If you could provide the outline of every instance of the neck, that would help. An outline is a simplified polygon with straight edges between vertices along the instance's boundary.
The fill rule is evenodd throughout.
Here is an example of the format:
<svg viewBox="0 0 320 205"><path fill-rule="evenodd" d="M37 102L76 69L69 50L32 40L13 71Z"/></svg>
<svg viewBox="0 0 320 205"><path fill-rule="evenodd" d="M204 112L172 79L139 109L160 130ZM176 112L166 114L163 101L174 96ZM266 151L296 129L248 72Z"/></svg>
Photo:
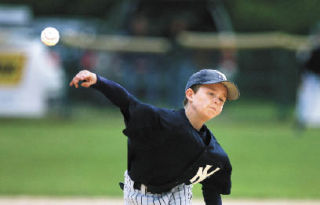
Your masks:
<svg viewBox="0 0 320 205"><path fill-rule="evenodd" d="M185 112L186 116L191 124L195 129L199 131L202 127L205 122L206 121L202 119L197 113L190 105L186 105L185 108Z"/></svg>

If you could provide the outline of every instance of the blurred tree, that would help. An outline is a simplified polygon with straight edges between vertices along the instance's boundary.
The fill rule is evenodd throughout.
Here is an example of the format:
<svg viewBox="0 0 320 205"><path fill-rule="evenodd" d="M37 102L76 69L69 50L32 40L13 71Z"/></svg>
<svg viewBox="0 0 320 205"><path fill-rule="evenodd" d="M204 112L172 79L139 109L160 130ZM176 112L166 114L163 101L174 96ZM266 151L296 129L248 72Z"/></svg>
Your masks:
<svg viewBox="0 0 320 205"><path fill-rule="evenodd" d="M52 15L86 15L96 17L105 17L108 13L108 12L114 5L121 1L113 0L68 0L69 1L61 0L44 0L40 1L36 0L1 0L1 4L23 4L31 6L33 9L35 16L47 15L45 16Z"/></svg>
<svg viewBox="0 0 320 205"><path fill-rule="evenodd" d="M226 6L230 14L235 30L239 32L264 31L268 31L272 30L283 31L291 33L297 33L306 34L313 25L320 20L320 14L319 10L320 6L320 1L316 0L310 0L306 1L294 0L287 1L279 0L262 0L258 1L254 0L239 1L235 0L226 0Z"/></svg>
<svg viewBox="0 0 320 205"><path fill-rule="evenodd" d="M232 23L236 31L245 32L278 30L293 33L308 33L310 27L320 20L320 11L319 13L320 4L320 0L310 0L306 1L296 0L285 1L281 0L248 0L244 1L232 0L225 0L224 2L231 17ZM32 6L35 16L48 15L82 15L103 18L107 20L112 19L120 14L113 12L115 8L116 11L130 12L130 9L125 9L126 6L130 6L133 9L140 8L145 6L149 7L150 12L155 16L164 9L168 15L177 11L176 7L168 8L164 5L180 5L178 11L183 11L186 5L193 5L192 8L199 16L204 15L195 11L203 6L203 2L214 2L218 0L155 0L151 1L139 0L57 0L0 0L4 4L26 4Z"/></svg>

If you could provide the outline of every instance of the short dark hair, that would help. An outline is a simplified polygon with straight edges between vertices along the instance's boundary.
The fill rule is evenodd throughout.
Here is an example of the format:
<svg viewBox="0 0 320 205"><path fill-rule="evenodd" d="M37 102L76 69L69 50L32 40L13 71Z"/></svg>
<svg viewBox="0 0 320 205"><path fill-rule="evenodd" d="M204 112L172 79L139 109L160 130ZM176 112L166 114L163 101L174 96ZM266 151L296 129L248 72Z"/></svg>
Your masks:
<svg viewBox="0 0 320 205"><path fill-rule="evenodd" d="M195 94L197 92L201 85L202 84L195 84L197 85L193 85L190 87L193 91ZM188 102L188 100L185 96L183 103L183 104L185 107Z"/></svg>

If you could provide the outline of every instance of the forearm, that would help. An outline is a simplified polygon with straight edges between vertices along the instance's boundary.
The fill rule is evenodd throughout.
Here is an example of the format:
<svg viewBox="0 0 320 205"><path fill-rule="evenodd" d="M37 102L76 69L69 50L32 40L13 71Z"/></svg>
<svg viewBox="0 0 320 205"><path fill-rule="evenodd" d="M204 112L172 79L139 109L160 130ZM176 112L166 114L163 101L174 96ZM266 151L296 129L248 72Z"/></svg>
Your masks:
<svg viewBox="0 0 320 205"><path fill-rule="evenodd" d="M207 205L222 205L221 196L215 188L211 187L202 186L202 192L204 200L206 204Z"/></svg>
<svg viewBox="0 0 320 205"><path fill-rule="evenodd" d="M98 75L97 76L97 82L93 85L91 87L101 92L115 105L122 109L126 108L130 103L131 102L135 100L135 98L123 87L117 83L113 81L109 80Z"/></svg>
<svg viewBox="0 0 320 205"><path fill-rule="evenodd" d="M228 160L223 170L208 178L202 182L202 190L206 205L222 205L221 194L226 195L230 194L231 190L231 173L232 167Z"/></svg>
<svg viewBox="0 0 320 205"><path fill-rule="evenodd" d="M221 195L219 194L215 194L215 193L210 195L204 196L204 200L206 204L207 205L222 205Z"/></svg>

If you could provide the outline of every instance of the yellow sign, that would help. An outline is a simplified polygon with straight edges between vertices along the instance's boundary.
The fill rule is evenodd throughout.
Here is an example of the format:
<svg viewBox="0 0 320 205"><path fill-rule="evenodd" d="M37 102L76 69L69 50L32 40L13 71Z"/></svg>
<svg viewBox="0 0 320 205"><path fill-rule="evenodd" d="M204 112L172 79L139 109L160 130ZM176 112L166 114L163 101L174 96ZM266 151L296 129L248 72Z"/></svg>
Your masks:
<svg viewBox="0 0 320 205"><path fill-rule="evenodd" d="M23 70L25 66L26 60L26 56L22 53L0 53L0 86L3 85L16 85L20 83L21 82Z"/></svg>

